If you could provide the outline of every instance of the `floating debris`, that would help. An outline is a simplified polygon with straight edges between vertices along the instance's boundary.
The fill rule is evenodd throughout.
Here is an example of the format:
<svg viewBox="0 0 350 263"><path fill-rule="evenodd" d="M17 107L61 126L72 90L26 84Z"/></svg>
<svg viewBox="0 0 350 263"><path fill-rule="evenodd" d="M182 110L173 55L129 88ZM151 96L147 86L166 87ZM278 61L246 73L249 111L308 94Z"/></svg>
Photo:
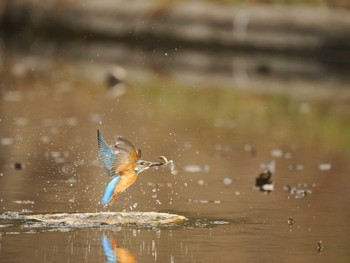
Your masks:
<svg viewBox="0 0 350 263"><path fill-rule="evenodd" d="M255 186L258 190L265 192L269 192L268 193L274 190L274 187L273 183L271 179L272 175L271 171L268 169L264 169L259 175L256 179Z"/></svg>
<svg viewBox="0 0 350 263"><path fill-rule="evenodd" d="M320 169L318 170L325 171L331 170L332 167L330 163L321 163L323 164L319 164L318 168Z"/></svg>
<svg viewBox="0 0 350 263"><path fill-rule="evenodd" d="M288 225L290 226L293 226L295 222L295 220L291 217L289 217L287 223L288 221Z"/></svg>
<svg viewBox="0 0 350 263"><path fill-rule="evenodd" d="M317 249L318 253L321 253L324 249L323 243L322 240L320 240L317 245Z"/></svg>

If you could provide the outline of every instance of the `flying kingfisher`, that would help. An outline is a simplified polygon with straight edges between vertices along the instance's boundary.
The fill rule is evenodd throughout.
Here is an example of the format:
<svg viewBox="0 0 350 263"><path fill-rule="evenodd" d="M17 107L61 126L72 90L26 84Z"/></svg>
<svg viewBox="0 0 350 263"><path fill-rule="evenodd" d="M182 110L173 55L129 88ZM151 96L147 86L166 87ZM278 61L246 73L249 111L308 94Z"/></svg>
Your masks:
<svg viewBox="0 0 350 263"><path fill-rule="evenodd" d="M103 165L107 171L108 176L112 179L107 186L100 204L105 206L114 201L119 193L124 191L136 181L139 173L155 166L160 166L168 163L167 159L163 156L160 156L161 162L151 162L140 159L141 157L141 150L136 150L133 144L129 142L126 138L119 136L115 145L116 146L109 146L103 138L99 130L97 130L98 143L99 157Z"/></svg>

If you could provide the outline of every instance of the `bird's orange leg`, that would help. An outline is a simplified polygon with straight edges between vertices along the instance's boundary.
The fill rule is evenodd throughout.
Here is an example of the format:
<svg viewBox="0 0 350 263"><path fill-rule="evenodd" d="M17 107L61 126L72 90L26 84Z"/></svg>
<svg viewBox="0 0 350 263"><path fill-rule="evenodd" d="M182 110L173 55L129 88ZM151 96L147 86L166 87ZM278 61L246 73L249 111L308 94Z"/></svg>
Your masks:
<svg viewBox="0 0 350 263"><path fill-rule="evenodd" d="M117 193L114 193L114 194L110 202L110 203L114 202L117 197Z"/></svg>

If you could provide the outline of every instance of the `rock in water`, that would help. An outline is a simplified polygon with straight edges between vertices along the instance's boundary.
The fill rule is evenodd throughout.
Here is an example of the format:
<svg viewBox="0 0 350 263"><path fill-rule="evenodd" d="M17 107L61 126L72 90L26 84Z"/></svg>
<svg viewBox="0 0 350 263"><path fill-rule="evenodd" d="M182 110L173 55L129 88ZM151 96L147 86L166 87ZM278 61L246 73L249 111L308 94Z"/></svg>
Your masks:
<svg viewBox="0 0 350 263"><path fill-rule="evenodd" d="M47 214L27 215L26 219L39 221L40 222L56 225L64 225L70 227L94 227L106 225L128 225L133 224L138 225L142 225L159 226L169 224L177 224L185 221L188 219L186 217L174 214L151 212L102 212L98 213L69 213Z"/></svg>

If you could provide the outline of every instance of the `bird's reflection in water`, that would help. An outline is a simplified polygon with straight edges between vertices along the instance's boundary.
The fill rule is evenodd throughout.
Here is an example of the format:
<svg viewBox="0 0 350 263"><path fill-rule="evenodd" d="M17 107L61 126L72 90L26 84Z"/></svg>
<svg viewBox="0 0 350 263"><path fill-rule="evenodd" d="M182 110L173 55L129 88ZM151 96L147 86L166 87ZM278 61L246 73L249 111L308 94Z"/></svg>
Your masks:
<svg viewBox="0 0 350 263"><path fill-rule="evenodd" d="M102 236L101 240L105 256L107 257L107 261L105 262L114 263L112 262L117 263L135 263L136 261L135 257L134 256L131 252L124 248L118 248L117 245L116 241L112 238L107 238L106 236Z"/></svg>

